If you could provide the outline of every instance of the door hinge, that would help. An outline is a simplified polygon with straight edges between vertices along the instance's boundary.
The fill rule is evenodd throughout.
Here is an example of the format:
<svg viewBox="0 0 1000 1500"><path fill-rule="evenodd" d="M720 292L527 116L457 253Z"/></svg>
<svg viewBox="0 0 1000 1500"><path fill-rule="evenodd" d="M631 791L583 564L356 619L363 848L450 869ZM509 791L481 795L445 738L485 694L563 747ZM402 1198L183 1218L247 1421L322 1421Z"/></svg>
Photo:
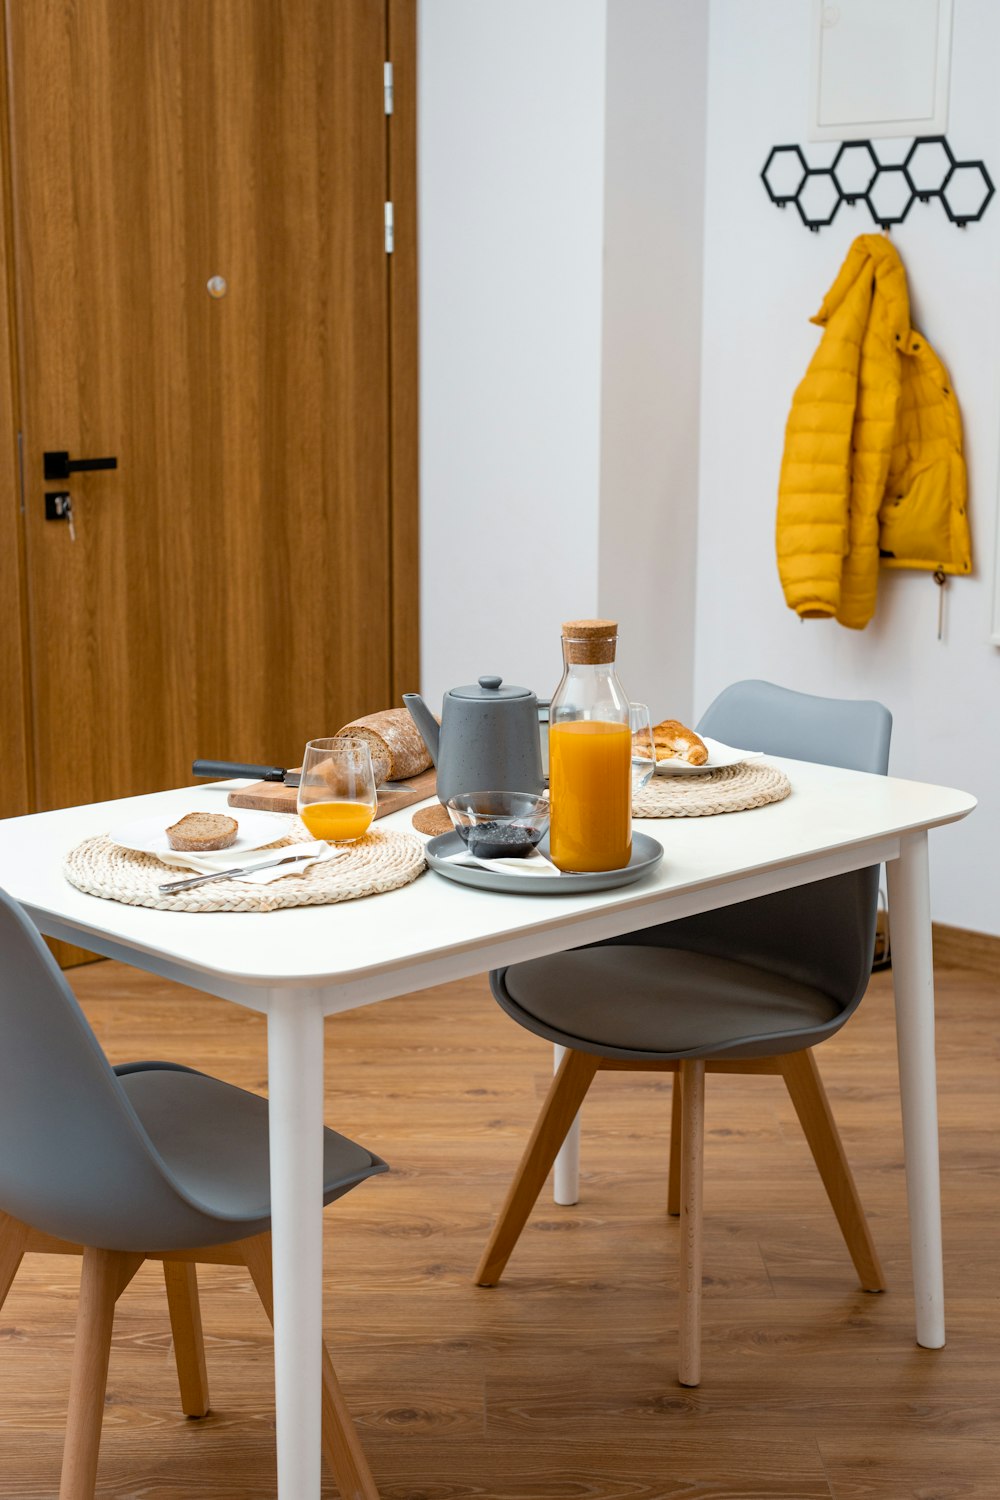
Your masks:
<svg viewBox="0 0 1000 1500"><path fill-rule="evenodd" d="M393 112L393 67L392 63L388 61L384 63L384 113L391 116Z"/></svg>
<svg viewBox="0 0 1000 1500"><path fill-rule="evenodd" d="M386 202L384 206L384 219L385 251L388 255L394 252L394 207L392 202Z"/></svg>

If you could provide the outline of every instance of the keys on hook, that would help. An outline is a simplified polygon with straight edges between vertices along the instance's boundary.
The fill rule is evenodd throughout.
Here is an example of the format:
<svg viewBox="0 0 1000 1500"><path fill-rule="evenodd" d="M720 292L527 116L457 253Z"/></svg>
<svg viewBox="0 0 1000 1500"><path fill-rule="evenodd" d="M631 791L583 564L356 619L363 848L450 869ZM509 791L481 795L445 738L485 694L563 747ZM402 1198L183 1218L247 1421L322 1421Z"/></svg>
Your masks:
<svg viewBox="0 0 1000 1500"><path fill-rule="evenodd" d="M943 639L945 590L947 583L947 576L942 568L938 567L932 576L939 589L938 615L937 638L939 642Z"/></svg>

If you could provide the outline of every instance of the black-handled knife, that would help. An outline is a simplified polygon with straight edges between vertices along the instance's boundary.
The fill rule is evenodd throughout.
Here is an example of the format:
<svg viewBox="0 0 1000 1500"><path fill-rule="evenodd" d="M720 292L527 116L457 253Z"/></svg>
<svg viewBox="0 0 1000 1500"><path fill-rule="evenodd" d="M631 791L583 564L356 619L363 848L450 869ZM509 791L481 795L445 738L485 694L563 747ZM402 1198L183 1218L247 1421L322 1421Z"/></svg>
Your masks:
<svg viewBox="0 0 1000 1500"><path fill-rule="evenodd" d="M300 785L300 772L287 770L272 766L200 759L193 762L192 775L205 778L220 779L247 778L267 782L282 783L292 789Z"/></svg>

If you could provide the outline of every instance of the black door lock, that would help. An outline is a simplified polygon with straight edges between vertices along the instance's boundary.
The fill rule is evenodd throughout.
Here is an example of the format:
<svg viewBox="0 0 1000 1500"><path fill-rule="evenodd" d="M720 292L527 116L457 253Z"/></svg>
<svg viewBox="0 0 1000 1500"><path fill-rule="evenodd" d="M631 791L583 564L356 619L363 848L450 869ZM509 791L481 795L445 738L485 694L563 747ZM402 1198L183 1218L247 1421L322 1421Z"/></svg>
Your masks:
<svg viewBox="0 0 1000 1500"><path fill-rule="evenodd" d="M45 503L45 517L47 521L64 521L68 522L70 540L76 542L76 531L73 514L72 496L68 492L46 493L44 497Z"/></svg>
<svg viewBox="0 0 1000 1500"><path fill-rule="evenodd" d="M67 493L61 492L59 493L46 493L44 497L45 505L45 517L46 521L69 520L72 512L71 496Z"/></svg>
<svg viewBox="0 0 1000 1500"><path fill-rule="evenodd" d="M44 466L44 477L46 481L67 480L73 472L116 469L118 465L117 457L108 457L71 460L67 451L48 451L43 454Z"/></svg>

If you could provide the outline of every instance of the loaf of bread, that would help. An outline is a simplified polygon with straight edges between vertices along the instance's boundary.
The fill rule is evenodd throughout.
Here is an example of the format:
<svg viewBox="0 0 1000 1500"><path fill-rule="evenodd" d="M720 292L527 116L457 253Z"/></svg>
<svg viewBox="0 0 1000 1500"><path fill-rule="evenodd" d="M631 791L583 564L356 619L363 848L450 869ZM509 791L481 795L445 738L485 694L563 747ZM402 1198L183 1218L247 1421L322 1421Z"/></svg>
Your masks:
<svg viewBox="0 0 1000 1500"><path fill-rule="evenodd" d="M407 709L403 708L383 711L363 717L338 729L336 737L359 738L369 743L377 786L386 781L405 781L427 769L431 764L430 754Z"/></svg>
<svg viewBox="0 0 1000 1500"><path fill-rule="evenodd" d="M234 819L224 815L212 813L189 813L165 830L171 850L186 852L204 852L224 850L235 842L238 832L238 823Z"/></svg>
<svg viewBox="0 0 1000 1500"><path fill-rule="evenodd" d="M676 720L665 720L653 727L653 736L657 761L674 758L681 759L693 765L704 765L708 759L708 750L697 734Z"/></svg>

